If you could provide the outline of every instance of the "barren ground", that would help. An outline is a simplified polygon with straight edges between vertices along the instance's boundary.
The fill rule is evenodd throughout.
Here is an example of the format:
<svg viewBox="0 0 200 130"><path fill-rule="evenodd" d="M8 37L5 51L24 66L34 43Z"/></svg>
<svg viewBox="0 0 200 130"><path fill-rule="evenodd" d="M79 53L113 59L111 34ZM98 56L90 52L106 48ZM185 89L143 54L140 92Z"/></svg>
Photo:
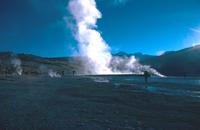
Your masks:
<svg viewBox="0 0 200 130"><path fill-rule="evenodd" d="M148 84L138 81L125 80L125 78L103 77L95 77L67 76L62 78L34 77L28 76L30 77L21 76L23 77L1 76L0 79L0 130L144 130L189 130L194 129L196 130L200 128L200 86L169 83L158 83L154 82Z"/></svg>

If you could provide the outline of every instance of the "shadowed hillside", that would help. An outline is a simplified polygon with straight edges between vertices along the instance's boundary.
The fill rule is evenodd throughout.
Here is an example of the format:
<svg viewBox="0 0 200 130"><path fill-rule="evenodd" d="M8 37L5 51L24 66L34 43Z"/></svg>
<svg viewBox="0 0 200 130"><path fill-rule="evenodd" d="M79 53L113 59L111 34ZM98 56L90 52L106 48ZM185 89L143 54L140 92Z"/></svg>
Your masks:
<svg viewBox="0 0 200 130"><path fill-rule="evenodd" d="M44 74L48 74L50 71L61 74L72 74L74 70L78 73L83 73L88 70L84 70L83 68L86 68L83 63L80 57L76 57L54 58L45 58L37 56L24 54L17 54L9 52L3 52L1 53L0 54L0 74L14 74L21 69L23 70L23 74L33 75ZM164 53L163 55L157 56L146 55L141 53L128 54L124 52L120 52L114 55L114 56L125 57L135 56L141 64L145 65L149 65L153 68L154 68L159 72L165 75L170 76L200 76L200 46L194 46L196 47L192 47L177 51L173 51Z"/></svg>
<svg viewBox="0 0 200 130"><path fill-rule="evenodd" d="M21 63L18 63L21 68L22 68L23 72L23 74L33 75L44 74L48 74L50 71L61 74L61 73L68 74L72 74L72 71L75 70L80 73L84 70L79 69L82 68L81 62L80 58L69 57L63 58L45 58L37 56L24 54L16 54L9 52L3 52L5 53L0 53L0 73L3 74L15 74L16 69L15 66L16 66L15 63L11 62L14 60L12 59L16 59Z"/></svg>
<svg viewBox="0 0 200 130"><path fill-rule="evenodd" d="M168 76L200 76L200 45L199 45L197 46L196 46L184 49L177 51L173 51L167 52L162 55L158 56L145 55L141 53L129 54L128 54L121 52L115 55L124 56L132 56L134 55L139 61L142 64L150 65L153 69L154 68L161 73Z"/></svg>

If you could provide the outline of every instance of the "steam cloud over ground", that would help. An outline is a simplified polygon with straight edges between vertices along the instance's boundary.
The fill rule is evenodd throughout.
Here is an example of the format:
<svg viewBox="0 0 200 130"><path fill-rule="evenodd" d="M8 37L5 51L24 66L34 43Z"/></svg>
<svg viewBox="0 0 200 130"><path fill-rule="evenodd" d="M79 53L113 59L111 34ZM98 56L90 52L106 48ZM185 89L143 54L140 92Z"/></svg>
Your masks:
<svg viewBox="0 0 200 130"><path fill-rule="evenodd" d="M15 70L18 75L22 75L23 70L21 66L21 60L16 58L15 58L11 60L11 63L15 69Z"/></svg>
<svg viewBox="0 0 200 130"><path fill-rule="evenodd" d="M96 2L93 0L71 0L69 3L69 9L74 18L75 19L77 28L75 33L75 37L76 39L79 43L79 49L80 55L86 58L87 64L89 68L93 68L93 73L96 74L107 74L112 73L111 69L109 67L110 62L112 58L109 47L105 42L101 36L101 34L96 30L97 26L96 24L97 20L97 19L101 18L101 14L97 8L96 7Z"/></svg>
<svg viewBox="0 0 200 130"><path fill-rule="evenodd" d="M139 73L139 74L145 71L147 71L156 75L161 76L163 76L153 69L148 66L143 66L138 63L135 58L135 57L128 58L116 57L112 57L111 51L109 46L106 43L99 32L96 30L97 26L96 24L98 19L102 18L101 12L97 9L95 0L70 0L68 7L68 8L72 15L74 19L76 24L75 33L75 37L79 44L79 52L81 56L85 58L86 70L88 67L91 71L88 73L95 74L124 74Z"/></svg>

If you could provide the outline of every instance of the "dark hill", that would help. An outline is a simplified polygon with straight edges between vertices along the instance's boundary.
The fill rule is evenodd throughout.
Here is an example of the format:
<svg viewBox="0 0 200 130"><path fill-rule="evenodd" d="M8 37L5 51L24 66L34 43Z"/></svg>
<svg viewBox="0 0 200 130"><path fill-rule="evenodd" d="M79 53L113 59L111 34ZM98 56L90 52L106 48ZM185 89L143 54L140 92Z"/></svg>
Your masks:
<svg viewBox="0 0 200 130"><path fill-rule="evenodd" d="M16 65L14 65L13 61L17 61L17 66L20 66L23 70L23 74L37 75L40 74L48 74L50 70L56 73L62 73L64 70L64 73L69 74L71 74L73 70L75 70L80 73L81 73L81 60L79 60L80 58L69 57L63 58L45 58L33 55L25 54L17 54L10 52L4 52L0 53L0 74L11 74L15 73Z"/></svg>
<svg viewBox="0 0 200 130"><path fill-rule="evenodd" d="M177 51L167 52L160 56L138 55L140 56L136 55L134 56L138 59L141 64L151 65L150 66L156 69L161 73L165 75L172 76L200 76L200 45L198 46L192 47L184 49Z"/></svg>
<svg viewBox="0 0 200 130"><path fill-rule="evenodd" d="M72 71L75 70L79 73L81 73L85 72L84 67L81 61L81 58L75 57L53 58L46 58L33 55L25 54L17 54L10 52L4 52L0 53L0 74L6 74L4 73L12 74L19 65L21 66L23 70L23 74L31 74L35 75L40 74L45 74L49 72L49 70L52 70L56 72L61 73L64 71L64 73L68 74L72 74ZM124 52L120 52L116 54L112 55L114 56L125 57L135 56L141 64L145 65L149 65L153 68L154 68L159 72L165 75L170 76L200 76L200 45L198 46L192 47L184 49L177 51L173 51L167 52L162 55L158 56L147 55L140 53L129 54ZM18 66L14 66L13 63L13 58L15 62L17 61ZM19 64L17 60L15 59L20 59L20 63Z"/></svg>

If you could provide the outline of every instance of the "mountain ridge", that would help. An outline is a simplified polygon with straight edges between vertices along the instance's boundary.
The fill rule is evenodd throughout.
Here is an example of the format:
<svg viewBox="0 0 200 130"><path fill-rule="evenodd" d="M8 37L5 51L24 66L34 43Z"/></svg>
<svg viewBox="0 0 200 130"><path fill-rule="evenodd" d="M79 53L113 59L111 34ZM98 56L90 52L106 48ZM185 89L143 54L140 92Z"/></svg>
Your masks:
<svg viewBox="0 0 200 130"><path fill-rule="evenodd" d="M122 51L112 55L115 57L129 57L134 56L138 61L140 63L143 65L148 65L155 69L162 74L166 75L167 76L200 76L200 45L195 46L186 48L176 51L169 51L164 53L164 54L157 56L153 55L149 55L137 52L138 53L130 53L130 54ZM83 70L84 66L82 62L80 57L60 57L48 58L34 55L30 54L18 54L11 52L0 52L0 74L9 73L11 73L13 68L11 65L12 64L12 59L20 59L21 63L20 64L23 69L23 73L26 74L47 74L49 70L54 70L57 72L62 73L63 70L66 74L70 74L75 70L79 73L84 73L85 70Z"/></svg>

